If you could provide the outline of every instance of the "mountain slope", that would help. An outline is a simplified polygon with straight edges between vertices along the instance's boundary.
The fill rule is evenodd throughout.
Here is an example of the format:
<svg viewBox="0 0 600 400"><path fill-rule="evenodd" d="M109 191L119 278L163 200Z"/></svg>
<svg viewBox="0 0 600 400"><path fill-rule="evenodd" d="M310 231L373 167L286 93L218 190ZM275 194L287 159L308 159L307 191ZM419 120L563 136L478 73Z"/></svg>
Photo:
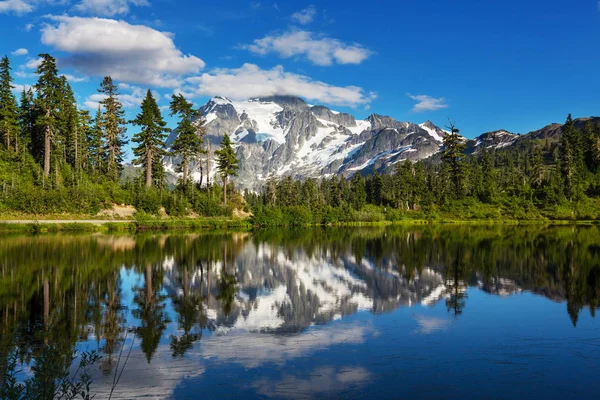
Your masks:
<svg viewBox="0 0 600 400"><path fill-rule="evenodd" d="M352 115L335 111L321 105L311 106L298 97L280 96L243 101L233 101L223 97L214 97L200 109L206 121L207 138L214 152L225 132L229 134L235 144L241 168L236 183L241 188L257 189L270 177L291 176L298 179L312 177L317 178L334 174L350 176L357 172L366 173L376 169L385 169L398 162L409 159L414 161L429 157L439 151L445 132L428 121L421 125L397 121L390 117L374 114L363 120L356 120ZM168 171L172 171L178 160L167 158L165 162ZM198 165L192 165L193 175L197 181L200 177ZM173 131L166 144L172 143L177 133Z"/></svg>

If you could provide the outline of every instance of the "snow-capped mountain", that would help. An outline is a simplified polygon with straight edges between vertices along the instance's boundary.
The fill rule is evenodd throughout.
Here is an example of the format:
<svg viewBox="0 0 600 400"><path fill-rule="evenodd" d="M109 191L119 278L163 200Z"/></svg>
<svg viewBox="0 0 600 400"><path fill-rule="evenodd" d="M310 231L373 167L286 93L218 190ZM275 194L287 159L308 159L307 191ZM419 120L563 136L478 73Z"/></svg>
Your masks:
<svg viewBox="0 0 600 400"><path fill-rule="evenodd" d="M467 142L467 153L478 153L485 149L485 150L490 151L510 146L516 142L520 137L520 135L509 132L505 130L498 130L496 131L488 132L481 135L474 139Z"/></svg>
<svg viewBox="0 0 600 400"><path fill-rule="evenodd" d="M236 183L241 188L257 189L270 177L316 178L338 174L348 177L358 172L366 173L376 169L381 170L407 159L415 161L426 158L438 152L446 132L428 121L419 125L408 122L401 122L389 117L374 114L363 120L358 120L352 115L335 111L320 105L309 105L300 98L287 96L275 96L244 101L235 101L222 97L214 97L200 109L206 122L207 136L213 151L217 148L224 134L228 133L235 144L241 168ZM164 162L169 172L178 161L168 158ZM193 175L196 180L200 179L199 167L195 164ZM177 133L173 131L166 144L173 143Z"/></svg>

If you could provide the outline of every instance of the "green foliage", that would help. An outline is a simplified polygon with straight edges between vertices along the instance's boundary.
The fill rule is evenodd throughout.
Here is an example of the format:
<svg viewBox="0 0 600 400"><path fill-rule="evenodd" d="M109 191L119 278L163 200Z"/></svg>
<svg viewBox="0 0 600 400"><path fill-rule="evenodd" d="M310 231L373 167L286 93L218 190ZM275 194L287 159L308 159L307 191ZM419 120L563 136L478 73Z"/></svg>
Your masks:
<svg viewBox="0 0 600 400"><path fill-rule="evenodd" d="M223 182L223 200L224 205L227 205L227 185L229 177L233 176L237 176L237 172L239 168L239 162L233 149L231 141L228 134L225 133L219 150L215 151L217 168Z"/></svg>
<svg viewBox="0 0 600 400"><path fill-rule="evenodd" d="M138 144L133 150L135 157L134 164L141 165L144 167L146 177L145 180L146 187L152 186L153 180L153 174L159 164L162 168L162 158L166 153L164 146L164 142L166 138L166 133L170 130L166 127L166 123L163 119L159 108L150 90L148 90L147 94L141 105L141 112L131 123L141 128L141 131L135 134L132 141ZM153 165L156 161L157 166Z"/></svg>
<svg viewBox="0 0 600 400"><path fill-rule="evenodd" d="M183 173L182 180L183 186L188 183L189 166L192 161L203 153L202 145L203 143L202 137L204 133L204 128L202 119L199 111L193 109L193 104L185 99L184 95L180 94L178 95L173 95L170 106L171 116L177 115L179 118L177 129L177 137L171 146L174 155L181 157L182 160L178 171Z"/></svg>
<svg viewBox="0 0 600 400"><path fill-rule="evenodd" d="M121 103L118 98L119 95L117 86L110 76L105 76L98 91L106 97L100 103L104 110L100 119L99 124L103 134L103 148L105 160L104 164L106 176L111 180L116 182L119 178L122 170L123 154L123 147L127 142L124 135L126 131L125 125L126 121L124 117L125 112Z"/></svg>

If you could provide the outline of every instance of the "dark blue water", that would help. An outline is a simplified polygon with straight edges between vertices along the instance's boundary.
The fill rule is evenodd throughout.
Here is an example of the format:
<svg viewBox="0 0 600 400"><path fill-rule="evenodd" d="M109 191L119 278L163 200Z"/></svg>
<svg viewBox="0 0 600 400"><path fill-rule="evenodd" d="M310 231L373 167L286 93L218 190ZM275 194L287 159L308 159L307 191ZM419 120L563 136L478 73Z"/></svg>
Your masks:
<svg viewBox="0 0 600 400"><path fill-rule="evenodd" d="M106 399L114 385L112 398L430 398L597 398L600 394L600 325L594 315L600 295L599 229L595 227L420 227L401 228L195 235L147 235L135 237L16 237L0 244L0 261L4 266L0 290L3 309L3 336L14 340L3 348L29 355L19 379L33 378L30 368L48 345L82 352L98 348L104 358L87 368L93 380L91 392ZM45 254L44 262L24 253L24 249ZM37 332L30 333L33 320L39 322Z"/></svg>

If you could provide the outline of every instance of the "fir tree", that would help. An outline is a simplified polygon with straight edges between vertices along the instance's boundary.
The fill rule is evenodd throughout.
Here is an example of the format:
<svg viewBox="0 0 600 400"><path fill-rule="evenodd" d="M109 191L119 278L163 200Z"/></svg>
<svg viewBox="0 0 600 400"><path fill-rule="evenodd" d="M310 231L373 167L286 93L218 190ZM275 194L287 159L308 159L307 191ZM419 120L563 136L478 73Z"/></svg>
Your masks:
<svg viewBox="0 0 600 400"><path fill-rule="evenodd" d="M481 175L480 200L487 203L491 203L494 199L496 190L496 177L493 160L491 155L488 151L484 149L482 153L481 161Z"/></svg>
<svg viewBox="0 0 600 400"><path fill-rule="evenodd" d="M61 138L64 140L64 149L65 159L77 173L79 173L81 160L80 156L79 115L73 91L65 76L60 77L61 84L62 102L61 106L60 121Z"/></svg>
<svg viewBox="0 0 600 400"><path fill-rule="evenodd" d="M104 142L104 148L106 160L105 165L107 177L114 181L118 181L122 169L123 153L123 147L127 142L124 137L126 121L124 117L124 111L121 103L118 99L118 95L117 87L110 76L104 77L100 91L105 97L100 103L104 109L101 121L101 127L103 132Z"/></svg>
<svg viewBox="0 0 600 400"><path fill-rule="evenodd" d="M178 95L173 95L170 106L171 116L179 115L179 122L177 128L178 134L171 147L174 154L182 158L178 171L183 173L182 180L183 185L187 186L188 182L189 168L190 163L202 152L202 139L197 135L197 131L193 121L201 117L199 111L193 109L193 104L186 100L182 94Z"/></svg>
<svg viewBox="0 0 600 400"><path fill-rule="evenodd" d="M43 173L45 177L49 177L51 168L51 162L52 142L58 130L58 125L59 113L61 102L61 83L58 77L58 72L55 59L48 54L40 54L41 62L35 71L38 76L38 80L35 86L37 96L35 102L35 106L37 110L36 127L40 130L36 133L35 152L43 155Z"/></svg>
<svg viewBox="0 0 600 400"><path fill-rule="evenodd" d="M532 153L532 174L530 178L531 182L530 183L532 187L538 188L541 186L544 179L545 173L545 168L543 155L540 146L534 146Z"/></svg>
<svg viewBox="0 0 600 400"><path fill-rule="evenodd" d="M87 140L89 148L90 168L90 173L98 175L103 171L104 147L103 143L102 120L102 113L99 105L93 124L88 132Z"/></svg>
<svg viewBox="0 0 600 400"><path fill-rule="evenodd" d="M139 144L133 148L133 153L138 158L134 160L134 164L143 166L145 170L145 183L146 187L151 187L153 182L153 174L154 170L153 166L155 161L161 162L162 158L166 153L164 146L164 142L166 138L166 133L170 130L166 127L166 123L163 119L159 108L150 90L148 90L147 94L141 105L141 112L131 123L141 128L141 132L135 133L132 142Z"/></svg>
<svg viewBox="0 0 600 400"><path fill-rule="evenodd" d="M223 183L223 202L225 207L227 204L227 186L229 177L233 176L237 176L237 172L239 168L239 162L233 149L231 141L227 133L225 134L221 143L220 150L215 151L217 167L220 176L221 176Z"/></svg>
<svg viewBox="0 0 600 400"><path fill-rule="evenodd" d="M446 168L454 187L454 193L457 198L461 198L463 196L465 179L464 156L465 143L459 135L459 130L455 127L454 123L450 122L450 132L444 137L443 141L442 160Z"/></svg>
<svg viewBox="0 0 600 400"><path fill-rule="evenodd" d="M30 151L34 133L35 122L34 101L34 97L32 89L30 87L28 90L24 90L21 94L18 113L20 133L20 141L23 149L29 149Z"/></svg>
<svg viewBox="0 0 600 400"><path fill-rule="evenodd" d="M76 150L76 158L78 171L88 171L90 168L90 156L88 139L91 135L91 121L90 112L87 110L78 110L78 125L76 143L77 143Z"/></svg>
<svg viewBox="0 0 600 400"><path fill-rule="evenodd" d="M8 57L4 56L0 62L0 134L7 149L14 149L17 153L19 150L19 142L18 109L16 99L12 91L14 87L12 84L13 79L10 73L11 68Z"/></svg>
<svg viewBox="0 0 600 400"><path fill-rule="evenodd" d="M361 210L365 205L367 200L367 196L364 179L360 173L356 173L352 178L350 185L351 185L351 200L350 200L352 207L356 210Z"/></svg>
<svg viewBox="0 0 600 400"><path fill-rule="evenodd" d="M561 172L564 184L565 197L571 201L578 199L582 193L581 183L583 164L583 152L581 138L581 133L575 127L571 115L569 114L563 128L560 145L560 152Z"/></svg>

